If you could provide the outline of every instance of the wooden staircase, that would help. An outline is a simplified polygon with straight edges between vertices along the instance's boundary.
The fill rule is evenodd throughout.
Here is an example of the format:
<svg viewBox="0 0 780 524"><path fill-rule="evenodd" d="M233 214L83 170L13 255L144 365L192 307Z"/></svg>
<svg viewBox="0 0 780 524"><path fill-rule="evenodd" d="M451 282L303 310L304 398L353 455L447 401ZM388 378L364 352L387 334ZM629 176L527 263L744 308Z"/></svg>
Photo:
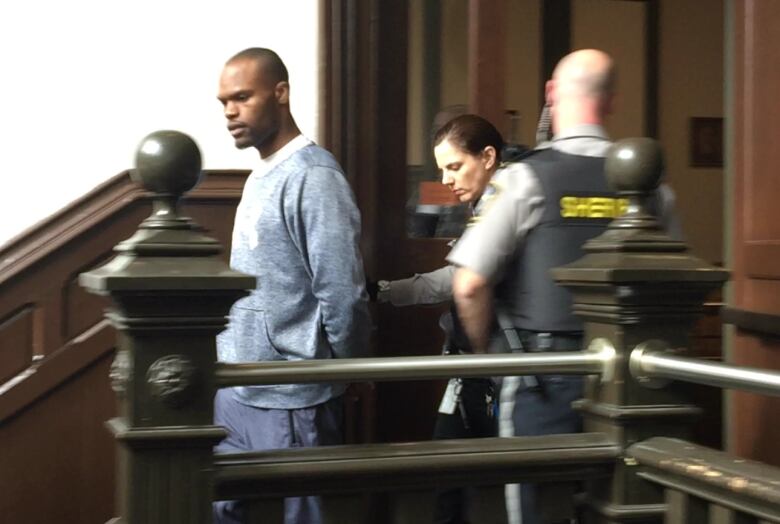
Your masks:
<svg viewBox="0 0 780 524"><path fill-rule="evenodd" d="M55 515L58 522L77 523L105 522L114 514L114 442L103 422L116 415L115 398L108 375L115 347L115 332L102 316L108 301L85 292L78 284L78 275L111 259L113 246L134 234L140 222L152 212L148 194L130 180L129 172L123 172L0 247L0 472L0 511L5 522L49 522ZM227 249L236 205L248 172L244 171L206 171L200 185L184 199L184 212L202 226Z"/></svg>

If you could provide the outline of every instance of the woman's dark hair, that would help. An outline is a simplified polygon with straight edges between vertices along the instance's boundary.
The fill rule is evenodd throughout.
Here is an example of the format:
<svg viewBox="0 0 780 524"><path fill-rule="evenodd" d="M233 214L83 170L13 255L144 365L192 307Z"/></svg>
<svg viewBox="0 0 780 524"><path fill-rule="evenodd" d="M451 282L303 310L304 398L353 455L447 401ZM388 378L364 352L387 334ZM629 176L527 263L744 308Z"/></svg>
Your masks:
<svg viewBox="0 0 780 524"><path fill-rule="evenodd" d="M492 146L496 151L496 158L500 160L504 142L502 136L490 122L479 116L472 114L465 114L454 118L441 127L435 134L433 140L434 147L447 140L456 147L472 155L478 155L488 146Z"/></svg>

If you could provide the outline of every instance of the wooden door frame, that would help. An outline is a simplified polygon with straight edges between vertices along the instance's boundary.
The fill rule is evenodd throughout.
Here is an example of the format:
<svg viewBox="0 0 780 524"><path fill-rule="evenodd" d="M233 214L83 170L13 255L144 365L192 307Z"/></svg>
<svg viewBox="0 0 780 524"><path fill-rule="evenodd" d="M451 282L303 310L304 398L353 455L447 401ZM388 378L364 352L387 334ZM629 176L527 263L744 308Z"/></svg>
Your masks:
<svg viewBox="0 0 780 524"><path fill-rule="evenodd" d="M551 77L558 61L572 50L571 43L571 0L544 0L541 5L542 48L541 75L541 99L544 100L544 82ZM644 4L646 30L644 47L646 71L645 81L644 134L649 137L659 138L659 70L660 66L659 47L659 32L660 10L659 0L614 0L621 1L640 2Z"/></svg>
<svg viewBox="0 0 780 524"><path fill-rule="evenodd" d="M443 239L411 239L407 237L405 216L407 164L408 2L395 0L321 0L321 105L324 116L321 129L322 142L340 161L354 190L362 216L363 232L361 246L368 278L399 278L415 272L431 270L441 265L448 248ZM504 61L506 31L501 27L506 0L468 0L469 24L469 67L468 98L471 111L481 114L500 126L505 108L504 93L505 80ZM543 28L551 33L544 38L543 79L547 78L560 57L569 51L570 0L546 0ZM648 135L657 133L657 0L637 0L645 2L649 22L655 28L648 37L647 50L651 53L647 109ZM414 354L415 349L403 347L397 336L381 330L389 325L394 331L404 319L378 306L374 312L379 324L373 353L382 356ZM408 334L409 340L427 336L425 344L431 344L431 334ZM426 323L435 324L435 317L429 312L421 312ZM375 421L374 407L368 406L365 417ZM368 429L364 439L371 440L374 430Z"/></svg>
<svg viewBox="0 0 780 524"><path fill-rule="evenodd" d="M733 364L780 370L780 302L777 298L780 287L780 248L777 228L761 228L756 225L771 220L771 206L761 200L773 197L763 188L762 179L774 178L775 165L770 165L771 152L775 151L774 142L780 132L780 122L765 108L775 104L774 93L780 84L780 76L776 72L773 53L780 41L769 26L780 14L777 4L764 0L726 0L724 7L726 11L726 98L726 175L727 191L726 240L728 265L732 272L723 319L730 326L724 335L726 357ZM780 456L776 444L780 432L772 421L780 406L779 398L732 391L727 394L727 447L732 454L780 466Z"/></svg>

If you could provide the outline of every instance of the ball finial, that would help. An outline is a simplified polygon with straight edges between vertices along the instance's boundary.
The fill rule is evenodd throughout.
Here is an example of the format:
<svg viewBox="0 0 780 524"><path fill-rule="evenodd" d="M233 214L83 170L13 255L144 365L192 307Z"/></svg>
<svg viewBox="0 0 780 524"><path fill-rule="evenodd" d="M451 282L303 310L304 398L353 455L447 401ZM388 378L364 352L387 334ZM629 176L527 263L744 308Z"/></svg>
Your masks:
<svg viewBox="0 0 780 524"><path fill-rule="evenodd" d="M177 197L196 186L200 178L202 165L200 151L194 140L184 133L170 130L163 130L151 133L142 140L136 151L135 160L136 169L131 172L131 178L152 193L168 195Z"/></svg>
<svg viewBox="0 0 780 524"><path fill-rule="evenodd" d="M610 185L617 193L644 193L652 191L658 187L664 167L663 154L660 146L656 140L644 137L621 139L613 144L608 152L605 165L605 172Z"/></svg>

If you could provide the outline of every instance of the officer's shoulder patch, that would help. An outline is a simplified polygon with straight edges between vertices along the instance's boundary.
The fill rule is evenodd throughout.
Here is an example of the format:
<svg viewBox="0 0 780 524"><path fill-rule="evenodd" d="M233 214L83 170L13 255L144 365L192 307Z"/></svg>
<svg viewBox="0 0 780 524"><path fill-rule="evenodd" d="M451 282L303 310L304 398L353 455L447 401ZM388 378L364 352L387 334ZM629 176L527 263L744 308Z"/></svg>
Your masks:
<svg viewBox="0 0 780 524"><path fill-rule="evenodd" d="M496 181L494 176L488 184L481 197L477 205L475 215L469 220L468 225L470 226L480 221L482 216L488 212L495 200L495 199L503 190L502 184Z"/></svg>

